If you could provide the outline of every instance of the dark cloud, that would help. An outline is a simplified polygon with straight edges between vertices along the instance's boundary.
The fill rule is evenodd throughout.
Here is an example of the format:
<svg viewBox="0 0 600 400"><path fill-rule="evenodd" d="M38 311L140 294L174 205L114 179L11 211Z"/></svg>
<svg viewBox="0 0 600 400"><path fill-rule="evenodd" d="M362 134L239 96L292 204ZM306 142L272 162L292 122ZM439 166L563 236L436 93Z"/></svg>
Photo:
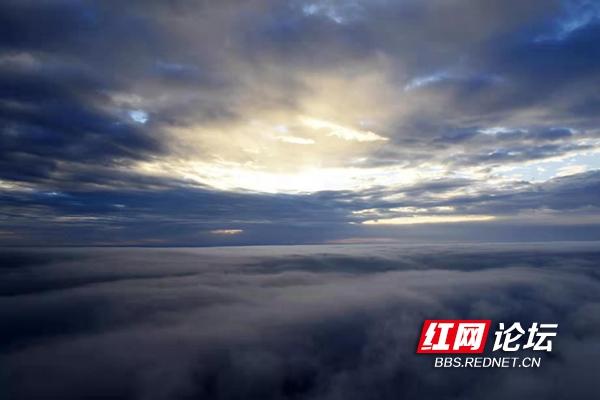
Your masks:
<svg viewBox="0 0 600 400"><path fill-rule="evenodd" d="M524 183L529 177L503 176L502 168L567 158L597 152L598 11L593 2L419 1L285 2L265 1L206 2L162 1L59 1L3 1L0 5L0 201L3 207L0 223L0 242L14 244L51 243L210 244L305 243L367 235L356 210L378 209L381 216L395 216L389 208L453 206L457 211L516 217L523 211L587 211L593 221L598 205L594 172L576 189L563 191L559 178L541 185ZM294 190L294 194L245 192L269 178L251 175L227 185L229 194L213 188L225 178L219 173L205 181L193 175L232 164L246 171L293 174L304 168L356 168L357 174L377 168L399 167L393 174L383 169L380 175L403 175L402 168L426 172L413 183L383 187L371 181L346 190ZM357 146L330 142L324 130L293 125L300 113L358 129L371 129L388 139L384 144ZM207 232L231 227L245 230L243 235L225 238ZM486 185L500 176L506 179L492 190ZM427 169L432 165L442 171L428 176ZM589 160L582 162L587 170L598 168ZM270 125L288 133L269 132ZM227 172L222 175L237 177L240 171ZM144 163L155 165L151 171L143 168Z"/></svg>
<svg viewBox="0 0 600 400"><path fill-rule="evenodd" d="M563 211L589 207L598 207L600 182L598 173L594 172L555 179L542 184L532 185L524 190L517 190L513 193L500 194L490 193L478 198L463 199L477 207L483 206L482 210L501 212L510 210L539 209L547 209ZM460 200L456 199L456 204L460 204Z"/></svg>
<svg viewBox="0 0 600 400"><path fill-rule="evenodd" d="M2 332L2 393L12 399L56 398L76 399L94 396L129 399L243 398L348 399L383 399L435 397L453 399L502 398L525 395L533 399L561 398L588 399L599 390L593 367L600 356L598 309L599 277L595 267L600 256L594 246L572 243L547 245L355 246L278 247L223 249L78 249L13 251L14 267L0 272L13 290L0 298L0 311L5 327ZM421 323L427 318L490 318L495 322L555 322L560 325L553 352L543 354L540 369L434 369L432 357L414 354ZM51 263L18 262L29 257L47 257Z"/></svg>
<svg viewBox="0 0 600 400"><path fill-rule="evenodd" d="M275 243L284 244L318 243L350 237L376 237L380 235L397 239L450 240L536 240L542 237L564 240L574 235L579 239L585 239L586 231L590 239L598 238L598 221L588 217L600 208L600 187L598 172L591 172L554 179L539 185L523 182L506 187L490 188L473 193L448 196L448 193L467 190L473 182L465 179L446 179L408 186L401 191L393 191L383 188L354 192L327 191L302 195L233 193L188 187L182 182L158 180L136 181L143 189L132 190L114 179L111 186L122 186L121 190L65 187L63 191L12 191L0 198L3 205L4 228L12 234L2 238L6 244L83 245L229 245ZM482 224L451 225L446 227L441 224L395 227L371 227L360 223L368 220L412 215L418 208L434 215L496 215L506 219ZM228 236L218 235L211 231L228 228L244 230L240 234ZM532 236L527 224L537 233ZM399 200L385 200L395 196Z"/></svg>

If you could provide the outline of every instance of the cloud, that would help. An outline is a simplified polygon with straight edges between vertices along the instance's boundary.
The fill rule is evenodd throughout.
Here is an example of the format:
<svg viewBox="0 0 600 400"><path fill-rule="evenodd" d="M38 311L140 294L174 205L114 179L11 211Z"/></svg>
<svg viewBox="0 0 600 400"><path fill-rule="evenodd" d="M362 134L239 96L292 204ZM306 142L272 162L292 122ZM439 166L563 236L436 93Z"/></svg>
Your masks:
<svg viewBox="0 0 600 400"><path fill-rule="evenodd" d="M259 397L263 398L384 399L450 396L463 399L502 398L518 393L541 399L553 396L585 399L599 389L592 367L600 355L598 309L599 277L594 268L599 256L595 244L426 246L392 245L209 249L94 249L16 250L11 253L13 267L3 273L0 313L5 324L2 335L3 394L13 398L59 397L70 400L92 395L104 397L170 399L208 397L218 399ZM431 357L414 354L421 323L427 318L489 318L495 322L554 322L560 325L552 354L543 354L541 367L533 371L518 369L488 370L434 369ZM560 384L548 385L560 376Z"/></svg>
<svg viewBox="0 0 600 400"><path fill-rule="evenodd" d="M111 182L110 186L91 185L81 187L66 185L58 191L32 189L28 187L6 186L0 200L4 205L3 210L10 218L4 220L2 241L7 244L55 245L68 243L74 245L223 245L320 243L354 237L385 237L408 240L536 240L543 236L565 241L569 237L596 239L600 222L595 216L599 207L598 190L598 172L592 171L556 178L547 182L533 184L526 182L494 182L482 189L473 190L470 181L462 179L416 183L402 190L374 189L358 191L327 191L299 194L232 193L206 188L190 188L187 183L168 179L135 180L131 177L106 175L101 182ZM223 229L242 229L245 235L214 235L209 232ZM376 220L383 222L410 222L410 225L368 224L363 222ZM453 221L451 230L443 227L447 221ZM474 220L469 216L484 216L485 220ZM128 187L134 181L139 188Z"/></svg>
<svg viewBox="0 0 600 400"><path fill-rule="evenodd" d="M318 130L324 129L322 130L328 131L327 135L337 137L344 140L352 141L365 142L383 140L387 140L387 138L382 137L371 131L362 131L356 130L335 124L330 122L307 117L303 117L302 122L309 127Z"/></svg>
<svg viewBox="0 0 600 400"><path fill-rule="evenodd" d="M82 237L115 238L104 230L119 231L126 243L215 243L207 232L232 223L250 233L248 223L264 232L281 223L282 208L302 207L294 224L301 231L307 213L313 230L317 214L332 225L317 240L339 240L343 229L348 237L363 237L349 222L362 222L351 212L376 208L380 218L399 218L390 207L425 208L462 205L452 215L519 215L529 195L541 204L556 204L554 192L522 193L526 183L553 185L551 179L563 174L598 170L595 154L600 150L598 123L597 7L588 2L479 2L464 0L454 2L384 1L320 2L255 0L222 4L143 1L121 3L4 1L0 7L0 202L12 211L0 222L1 230L21 239L32 236L34 218L38 218L39 232L50 232L49 221L59 222L63 244ZM589 194L570 202L570 209L595 219L597 201ZM143 232L153 218L171 226L172 240ZM197 206L186 202L187 222L171 208L180 194L200 199ZM216 221L206 210L207 197L230 202L218 204L231 214L213 211L224 220ZM453 186L457 181L467 184L438 194L418 192L429 185ZM95 218L98 233L72 234L85 223ZM320 206L314 200L333 190L335 199ZM290 233L290 242L309 240L314 231L298 236ZM113 204L124 204L128 214L113 215ZM235 207L247 201L253 204L247 212ZM273 205L272 214L256 204ZM69 194L51 199L48 193Z"/></svg>
<svg viewBox="0 0 600 400"><path fill-rule="evenodd" d="M239 234L243 232L243 230L239 229L215 229L217 230L213 230L209 231L213 234L220 235L235 235Z"/></svg>
<svg viewBox="0 0 600 400"><path fill-rule="evenodd" d="M403 217L389 218L370 220L363 221L362 223L368 225L401 225L424 224L430 224L449 223L462 222L489 221L495 219L495 217L490 215L450 215L428 216L419 216L415 215L410 217Z"/></svg>

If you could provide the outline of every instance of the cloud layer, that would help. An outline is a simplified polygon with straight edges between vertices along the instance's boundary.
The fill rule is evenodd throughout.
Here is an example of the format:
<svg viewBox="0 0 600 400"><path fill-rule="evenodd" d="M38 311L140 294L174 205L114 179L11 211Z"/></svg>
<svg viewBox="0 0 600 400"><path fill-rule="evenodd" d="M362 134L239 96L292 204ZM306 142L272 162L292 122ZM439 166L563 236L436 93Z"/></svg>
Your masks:
<svg viewBox="0 0 600 400"><path fill-rule="evenodd" d="M600 357L599 283L597 245L571 244L567 245L389 246L334 246L260 247L228 249L100 249L10 250L2 254L0 313L3 323L1 392L13 399L58 398L67 400L95 396L126 399L249 398L278 399L362 399L433 398L464 399L521 397L589 399L600 389L594 371ZM540 369L465 370L434 369L432 357L414 354L421 323L427 318L488 318L494 321L557 322L560 328L552 353L544 354Z"/></svg>
<svg viewBox="0 0 600 400"><path fill-rule="evenodd" d="M39 219L38 230L51 229L63 244L76 244L81 218L94 219L98 232L118 226L123 242L144 244L157 238L150 228L143 219L117 223L89 210L77 197L109 209L115 205L135 208L125 200L138 197L162 206L146 208L143 214L161 222L173 212L172 197L200 198L188 222L203 226L195 231L239 228L252 222L245 214L250 213L273 231L286 222L278 216L280 203L299 211L292 228L302 230L302 215L313 212L314 199L346 196L349 192L366 204L400 198L417 186L464 184L444 194L445 203L460 203L468 197L474 208L486 208L491 190L499 199L518 198L533 185L555 186L560 176L575 176L574 181L593 179L599 164L598 108L600 11L594 1L401 1L276 1L264 0L216 2L152 1L8 1L0 4L0 201L9 211L2 214L0 237L31 244L39 242L34 229L20 219L40 214L61 218L58 224ZM352 237L352 206L325 204L322 210L347 226L332 239ZM539 205L525 216L518 213L520 202L510 205L514 218L543 219L545 224L563 224L548 214L545 204L556 201L540 194ZM597 218L598 197L572 205L571 211ZM216 203L212 215L235 209L216 227L199 213ZM438 219L427 203L410 206L425 210L412 217ZM214 243L187 233L173 241L180 243ZM380 219L404 217L389 208L377 211ZM446 220L464 220L470 214L459 207ZM484 214L502 218L505 207ZM73 204L82 204L82 212L66 211ZM363 211L379 205L364 204ZM274 243L267 235L261 243Z"/></svg>

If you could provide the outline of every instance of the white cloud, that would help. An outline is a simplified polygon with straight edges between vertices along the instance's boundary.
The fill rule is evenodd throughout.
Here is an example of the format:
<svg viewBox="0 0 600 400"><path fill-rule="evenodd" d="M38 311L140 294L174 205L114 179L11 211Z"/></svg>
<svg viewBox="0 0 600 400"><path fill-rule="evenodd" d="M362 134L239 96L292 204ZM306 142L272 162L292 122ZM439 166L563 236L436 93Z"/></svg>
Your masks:
<svg viewBox="0 0 600 400"><path fill-rule="evenodd" d="M440 72L425 76L417 77L409 81L407 85L404 88L405 91L408 91L439 82L446 79L450 78L450 74L445 71Z"/></svg>
<svg viewBox="0 0 600 400"><path fill-rule="evenodd" d="M132 120L137 123L141 124L145 124L148 120L149 118L147 112L137 109L139 110L133 110L129 111L129 115Z"/></svg>
<svg viewBox="0 0 600 400"><path fill-rule="evenodd" d="M323 130L327 131L327 135L337 137L344 140L351 141L365 142L378 141L387 141L388 138L379 135L371 131L363 131L350 128L331 122L319 119L308 117L301 117L302 123L308 127L317 130Z"/></svg>
<svg viewBox="0 0 600 400"><path fill-rule="evenodd" d="M369 220L363 222L363 224L370 225L402 225L425 224L450 223L465 222L473 222L494 220L496 217L489 215L431 215L427 216L420 216L400 217L383 219Z"/></svg>
<svg viewBox="0 0 600 400"><path fill-rule="evenodd" d="M283 142L293 144L306 145L310 145L315 144L315 141L312 139L294 136L284 135L280 135L278 136L274 136L274 138Z"/></svg>
<svg viewBox="0 0 600 400"><path fill-rule="evenodd" d="M572 175L585 172L587 171L587 167L588 166L579 164L580 165L569 165L558 169L556 176L565 176Z"/></svg>
<svg viewBox="0 0 600 400"><path fill-rule="evenodd" d="M209 231L213 234L218 235L235 235L240 234L244 231L241 229L215 229L217 230L213 230Z"/></svg>

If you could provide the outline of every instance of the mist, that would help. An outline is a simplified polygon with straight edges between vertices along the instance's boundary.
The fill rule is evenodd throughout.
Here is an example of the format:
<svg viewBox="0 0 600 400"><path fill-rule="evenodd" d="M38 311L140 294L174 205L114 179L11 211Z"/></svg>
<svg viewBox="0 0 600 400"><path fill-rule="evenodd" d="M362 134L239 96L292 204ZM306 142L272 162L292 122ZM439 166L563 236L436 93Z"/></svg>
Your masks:
<svg viewBox="0 0 600 400"><path fill-rule="evenodd" d="M600 390L595 367L600 357L600 252L596 243L440 245L361 245L154 249L132 248L5 248L0 257L0 303L1 397L11 399L72 399L95 398L130 399L474 399L479 398L590 399ZM416 354L415 350L423 319L491 319L493 323L518 321L559 323L552 353L532 354L543 358L540 369L434 369L433 356Z"/></svg>

